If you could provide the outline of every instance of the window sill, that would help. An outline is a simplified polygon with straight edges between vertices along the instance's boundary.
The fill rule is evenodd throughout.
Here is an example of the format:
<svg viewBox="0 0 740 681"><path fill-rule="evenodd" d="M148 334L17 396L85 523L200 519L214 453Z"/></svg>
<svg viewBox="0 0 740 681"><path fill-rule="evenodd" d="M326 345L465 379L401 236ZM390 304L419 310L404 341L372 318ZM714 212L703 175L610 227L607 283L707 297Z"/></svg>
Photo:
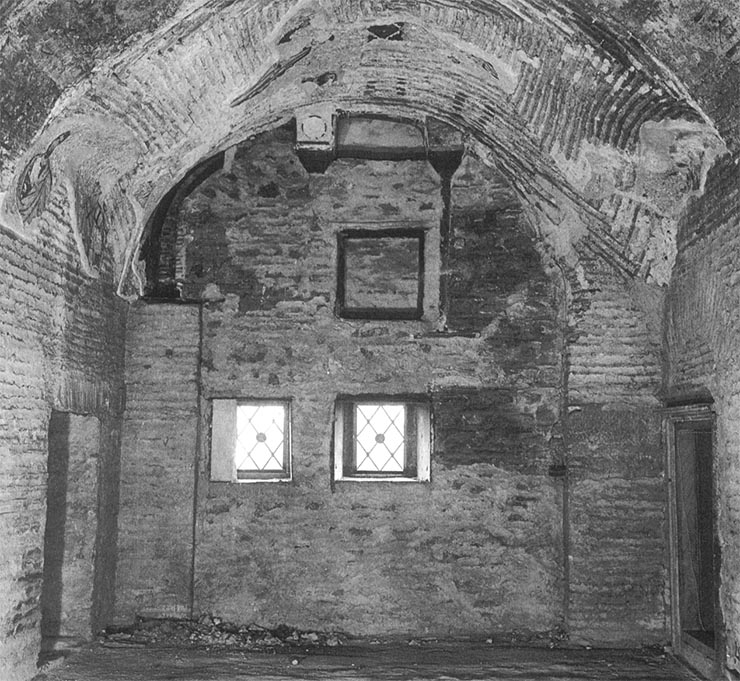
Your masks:
<svg viewBox="0 0 740 681"><path fill-rule="evenodd" d="M431 482L427 479L421 479L417 477L344 477L340 478L335 478L334 483L364 483L368 482L377 483L418 483L422 484Z"/></svg>

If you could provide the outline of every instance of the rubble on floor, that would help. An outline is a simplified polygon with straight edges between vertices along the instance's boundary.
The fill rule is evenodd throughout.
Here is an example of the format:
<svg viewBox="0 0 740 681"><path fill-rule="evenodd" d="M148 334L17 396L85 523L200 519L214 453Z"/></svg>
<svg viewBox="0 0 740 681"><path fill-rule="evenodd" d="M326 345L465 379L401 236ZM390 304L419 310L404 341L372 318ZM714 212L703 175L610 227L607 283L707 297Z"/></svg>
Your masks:
<svg viewBox="0 0 740 681"><path fill-rule="evenodd" d="M114 648L98 645L87 646L41 670L34 681L150 681L156 680L201 681L266 681L443 681L462 680L505 681L699 681L699 677L671 656L653 649L550 649L546 647L514 647L493 645L481 642L423 642L411 647L407 641L370 645L365 641L349 638L346 645L332 647L274 648L267 654L230 648L204 647L119 646Z"/></svg>
<svg viewBox="0 0 740 681"><path fill-rule="evenodd" d="M211 615L203 615L197 619L155 618L138 617L134 625L109 627L100 634L100 644L107 647L156 645L163 646L223 647L246 650L266 650L278 648L303 647L334 647L346 643L347 635L335 632L301 631L283 624L273 628L263 627L253 623L246 625L236 624Z"/></svg>

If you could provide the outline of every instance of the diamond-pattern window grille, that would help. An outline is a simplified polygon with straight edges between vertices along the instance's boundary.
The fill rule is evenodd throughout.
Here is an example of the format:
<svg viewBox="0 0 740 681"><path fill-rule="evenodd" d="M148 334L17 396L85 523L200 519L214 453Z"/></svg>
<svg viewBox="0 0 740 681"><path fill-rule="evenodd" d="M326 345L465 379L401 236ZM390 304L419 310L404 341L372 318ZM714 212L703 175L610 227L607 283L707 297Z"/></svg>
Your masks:
<svg viewBox="0 0 740 681"><path fill-rule="evenodd" d="M286 414L284 405L266 404L245 404L237 406L236 423L236 439L235 460L237 471L283 471L286 451L285 440L285 430Z"/></svg>
<svg viewBox="0 0 740 681"><path fill-rule="evenodd" d="M405 463L405 423L406 417L405 406L401 404L357 404L355 418L356 470L362 472L400 473L404 471Z"/></svg>

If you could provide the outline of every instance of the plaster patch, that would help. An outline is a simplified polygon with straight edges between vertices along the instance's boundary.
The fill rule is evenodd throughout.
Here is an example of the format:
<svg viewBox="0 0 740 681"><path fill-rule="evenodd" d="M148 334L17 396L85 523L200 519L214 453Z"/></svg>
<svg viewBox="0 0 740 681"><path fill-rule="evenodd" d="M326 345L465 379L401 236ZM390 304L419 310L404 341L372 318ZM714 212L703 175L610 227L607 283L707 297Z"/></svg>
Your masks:
<svg viewBox="0 0 740 681"><path fill-rule="evenodd" d="M0 151L0 195L4 194L9 188L16 173L16 163L6 158L2 158L2 151Z"/></svg>
<svg viewBox="0 0 740 681"><path fill-rule="evenodd" d="M604 200L616 192L625 188L625 183L631 185L634 174L634 163L630 156L612 146L585 141L578 147L578 155L569 159L559 145L554 147L550 154L556 165L561 170L571 186L581 192L587 201Z"/></svg>
<svg viewBox="0 0 740 681"><path fill-rule="evenodd" d="M647 121L641 126L639 136L638 155L643 168L655 173L668 172L675 167L686 168L698 178L699 191L703 191L707 171L717 157L726 153L726 145L705 124L680 120L664 120L662 121Z"/></svg>
<svg viewBox="0 0 740 681"><path fill-rule="evenodd" d="M500 89L510 95L516 91L519 81L523 64L528 64L536 68L540 68L540 60L537 56L531 57L521 49L512 55L512 61L506 61L472 43L435 32L435 36L444 44L448 45L454 51L458 51L463 54L467 54L489 65L495 73L496 82Z"/></svg>
<svg viewBox="0 0 740 681"><path fill-rule="evenodd" d="M2 192L0 195L0 226L26 241L31 241L36 232L31 225L26 225L20 216L10 208L10 196L11 192Z"/></svg>

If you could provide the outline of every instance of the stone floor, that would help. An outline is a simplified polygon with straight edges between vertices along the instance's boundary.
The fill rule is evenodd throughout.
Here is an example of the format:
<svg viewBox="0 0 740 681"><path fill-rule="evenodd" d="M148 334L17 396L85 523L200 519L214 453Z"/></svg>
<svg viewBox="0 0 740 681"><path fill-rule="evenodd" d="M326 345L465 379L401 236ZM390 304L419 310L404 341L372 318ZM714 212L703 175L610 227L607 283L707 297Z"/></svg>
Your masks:
<svg viewBox="0 0 740 681"><path fill-rule="evenodd" d="M37 681L229 681L243 680L278 681L284 680L331 681L397 680L410 681L542 681L546 680L579 681L625 680L634 681L697 681L698 677L670 656L651 650L572 650L537 648L512 648L476 643L456 643L424 642L419 645L397 644L355 644L332 648L282 650L278 652L230 652L175 648L129 647L110 648L98 645L76 650L62 661L54 661L46 665L36 677Z"/></svg>

